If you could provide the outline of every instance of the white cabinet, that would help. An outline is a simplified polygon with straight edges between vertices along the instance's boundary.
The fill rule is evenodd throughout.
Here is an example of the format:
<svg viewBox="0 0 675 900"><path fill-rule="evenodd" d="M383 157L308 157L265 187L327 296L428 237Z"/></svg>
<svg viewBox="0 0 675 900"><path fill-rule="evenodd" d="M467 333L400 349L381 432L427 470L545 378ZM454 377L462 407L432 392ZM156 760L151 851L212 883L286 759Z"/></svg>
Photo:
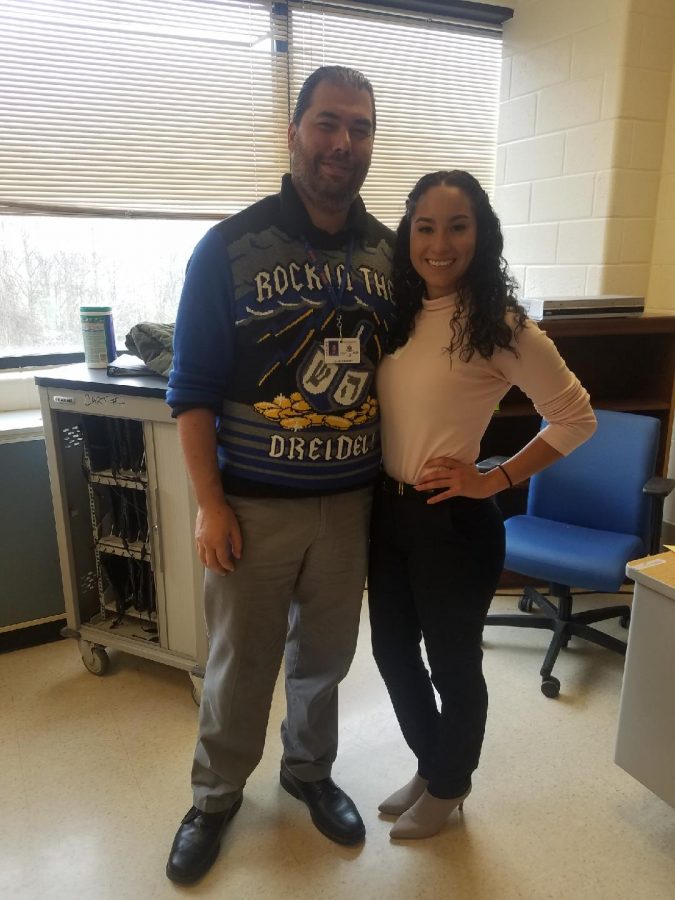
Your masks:
<svg viewBox="0 0 675 900"><path fill-rule="evenodd" d="M195 700L199 695L207 651L202 594L203 570L194 549L193 530L195 506L179 446L176 425L164 400L165 382L158 378L110 378L78 364L37 376L41 403L67 617L66 635L78 639L84 664L97 675L107 670L106 648L113 648L185 669L193 678Z"/></svg>

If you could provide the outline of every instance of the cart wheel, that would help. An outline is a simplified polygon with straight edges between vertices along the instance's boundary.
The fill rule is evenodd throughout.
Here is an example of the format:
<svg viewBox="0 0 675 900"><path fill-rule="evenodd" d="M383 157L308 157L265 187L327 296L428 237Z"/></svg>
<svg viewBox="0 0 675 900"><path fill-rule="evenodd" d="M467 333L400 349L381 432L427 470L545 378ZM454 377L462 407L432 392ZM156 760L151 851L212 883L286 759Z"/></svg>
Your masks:
<svg viewBox="0 0 675 900"><path fill-rule="evenodd" d="M98 676L102 676L108 671L109 665L109 658L106 652L105 648L87 643L81 643L81 653L83 662L88 671Z"/></svg>
<svg viewBox="0 0 675 900"><path fill-rule="evenodd" d="M555 698L559 695L560 689L560 682L555 676L549 676L542 679L541 690L544 695L549 698Z"/></svg>

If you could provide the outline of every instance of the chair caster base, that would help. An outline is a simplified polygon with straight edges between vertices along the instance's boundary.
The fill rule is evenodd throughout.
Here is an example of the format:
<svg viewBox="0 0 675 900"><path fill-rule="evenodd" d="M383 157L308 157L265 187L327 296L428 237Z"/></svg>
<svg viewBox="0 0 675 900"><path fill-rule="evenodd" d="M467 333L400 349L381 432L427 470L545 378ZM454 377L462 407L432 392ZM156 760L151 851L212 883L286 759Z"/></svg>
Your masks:
<svg viewBox="0 0 675 900"><path fill-rule="evenodd" d="M555 698L559 695L560 689L560 681L555 677L551 675L542 678L541 690L544 695L549 698Z"/></svg>

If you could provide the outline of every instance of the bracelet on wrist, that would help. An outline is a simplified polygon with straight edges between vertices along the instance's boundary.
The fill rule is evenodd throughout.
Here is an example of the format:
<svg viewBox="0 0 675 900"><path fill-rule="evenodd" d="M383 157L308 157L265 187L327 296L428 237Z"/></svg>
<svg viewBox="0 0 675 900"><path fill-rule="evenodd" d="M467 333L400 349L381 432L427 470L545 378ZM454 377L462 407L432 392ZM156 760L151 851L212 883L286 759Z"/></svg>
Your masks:
<svg viewBox="0 0 675 900"><path fill-rule="evenodd" d="M502 464L497 464L497 468L499 468L506 478L508 483L509 487L513 488L513 482L507 471L505 469Z"/></svg>

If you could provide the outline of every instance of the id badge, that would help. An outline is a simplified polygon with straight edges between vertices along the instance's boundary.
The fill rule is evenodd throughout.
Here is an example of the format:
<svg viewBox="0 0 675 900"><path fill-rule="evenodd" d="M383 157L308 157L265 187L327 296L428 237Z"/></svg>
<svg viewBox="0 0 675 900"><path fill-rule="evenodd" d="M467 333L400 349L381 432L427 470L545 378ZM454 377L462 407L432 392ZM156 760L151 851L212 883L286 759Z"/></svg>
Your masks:
<svg viewBox="0 0 675 900"><path fill-rule="evenodd" d="M327 362L340 363L360 363L360 342L358 338L326 338L324 341L324 354Z"/></svg>

